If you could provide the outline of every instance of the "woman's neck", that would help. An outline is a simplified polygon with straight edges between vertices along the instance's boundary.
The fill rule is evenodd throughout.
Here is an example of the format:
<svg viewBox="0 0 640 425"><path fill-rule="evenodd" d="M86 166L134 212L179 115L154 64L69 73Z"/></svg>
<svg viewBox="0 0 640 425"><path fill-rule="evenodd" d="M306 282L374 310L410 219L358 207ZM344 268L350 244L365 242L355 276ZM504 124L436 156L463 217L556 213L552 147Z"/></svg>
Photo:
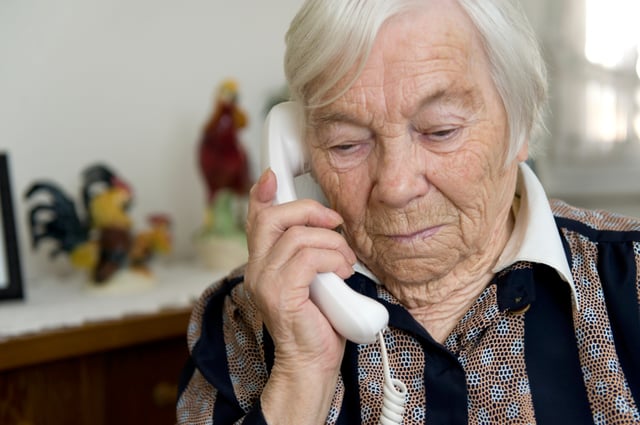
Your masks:
<svg viewBox="0 0 640 425"><path fill-rule="evenodd" d="M514 218L510 212L501 229L497 230L486 245L486 249L456 265L454 269L441 278L428 281L420 284L399 282L388 279L382 279L387 290L403 304L417 321L427 330L434 339L443 343L460 320L492 280L494 274L492 270L501 254L513 230Z"/></svg>

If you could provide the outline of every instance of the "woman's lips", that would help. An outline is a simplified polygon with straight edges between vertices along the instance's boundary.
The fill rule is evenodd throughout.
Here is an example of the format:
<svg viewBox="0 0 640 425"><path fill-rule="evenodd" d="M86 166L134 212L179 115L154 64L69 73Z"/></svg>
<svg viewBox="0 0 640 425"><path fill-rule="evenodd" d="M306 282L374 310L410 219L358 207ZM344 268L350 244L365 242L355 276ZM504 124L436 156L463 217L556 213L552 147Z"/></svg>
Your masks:
<svg viewBox="0 0 640 425"><path fill-rule="evenodd" d="M402 243L407 243L414 242L417 240L421 240L429 238L436 234L442 226L434 226L425 229L410 233L402 234L396 234L388 235L391 239L397 242Z"/></svg>

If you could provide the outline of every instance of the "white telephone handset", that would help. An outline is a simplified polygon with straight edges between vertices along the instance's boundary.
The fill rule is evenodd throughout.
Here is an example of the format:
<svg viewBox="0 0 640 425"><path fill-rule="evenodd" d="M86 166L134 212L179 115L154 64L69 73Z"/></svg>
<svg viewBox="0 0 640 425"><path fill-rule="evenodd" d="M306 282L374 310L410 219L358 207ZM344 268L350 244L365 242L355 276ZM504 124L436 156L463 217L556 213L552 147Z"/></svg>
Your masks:
<svg viewBox="0 0 640 425"><path fill-rule="evenodd" d="M384 306L374 300L352 290L335 273L319 273L312 282L310 288L310 297L329 321L335 330L349 340L359 344L369 344L375 342L379 334L388 325L388 312ZM303 174L305 167L305 157L302 144L303 134L303 119L301 107L296 102L284 102L273 107L266 119L263 135L262 158L263 170L270 166L277 179L277 191L275 203L280 204L297 199L294 183L294 177Z"/></svg>

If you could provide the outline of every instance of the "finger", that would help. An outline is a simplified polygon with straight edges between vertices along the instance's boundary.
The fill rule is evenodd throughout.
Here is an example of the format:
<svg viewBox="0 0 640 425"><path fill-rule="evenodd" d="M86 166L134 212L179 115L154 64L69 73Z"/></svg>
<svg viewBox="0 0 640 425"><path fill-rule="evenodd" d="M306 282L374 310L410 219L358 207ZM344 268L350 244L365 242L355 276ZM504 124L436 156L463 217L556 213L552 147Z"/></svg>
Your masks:
<svg viewBox="0 0 640 425"><path fill-rule="evenodd" d="M271 205L275 199L277 187L277 180L275 174L269 167L261 176L257 183L253 186L250 192L248 218L249 221L253 221L258 213ZM324 227L336 227L342 223L342 220L338 213L314 201L314 205L308 205L307 208L321 208L310 215L311 210L304 210L307 214L303 216L305 221L299 223L304 225ZM278 214L285 214L284 217L288 217L287 210L284 210ZM289 227L286 222L282 224L284 228ZM298 219L293 218L297 223ZM285 206L291 203L286 203Z"/></svg>
<svg viewBox="0 0 640 425"><path fill-rule="evenodd" d="M259 204L263 204L270 205L275 197L276 189L277 186L275 173L269 168L267 168L253 187L250 192L251 197Z"/></svg>
<svg viewBox="0 0 640 425"><path fill-rule="evenodd" d="M354 273L352 266L344 258L340 253L334 250L327 250L315 248L304 248L299 251L278 269L269 269L268 273L277 278L267 279L260 284L252 286L251 290L261 294L258 298L271 308L275 308L279 311L297 308L309 298L309 286L318 273L334 272L344 280Z"/></svg>
<svg viewBox="0 0 640 425"><path fill-rule="evenodd" d="M247 220L250 221L252 216L255 216L256 212L271 205L275 197L277 185L276 184L276 177L272 170L268 167L262 174L256 183L251 187L249 194L248 216Z"/></svg>
<svg viewBox="0 0 640 425"><path fill-rule="evenodd" d="M260 255L271 248L289 228L296 226L302 226L333 229L342 224L343 220L337 212L325 207L316 201L306 199L262 209L247 221L247 232L249 252L255 255Z"/></svg>
<svg viewBox="0 0 640 425"><path fill-rule="evenodd" d="M332 230L314 227L298 226L294 226L284 232L272 249L269 255L269 261L273 264L282 264L292 257L299 251L306 248L312 248L337 251L341 254L345 262L351 265L355 264L357 257L342 235Z"/></svg>
<svg viewBox="0 0 640 425"><path fill-rule="evenodd" d="M353 274L354 272L351 264L347 262L341 254L333 250L326 250L314 248L304 248L297 252L282 269L284 275L289 275L296 279L297 285L308 287L318 273L326 273L330 272L335 273L342 278L345 279ZM313 267L302 267L301 264L311 264Z"/></svg>
<svg viewBox="0 0 640 425"><path fill-rule="evenodd" d="M254 229L256 226L256 216L263 210L271 206L276 194L276 177L272 170L267 168L250 190L247 216L245 228L249 239ZM250 240L249 241L249 245L251 245Z"/></svg>

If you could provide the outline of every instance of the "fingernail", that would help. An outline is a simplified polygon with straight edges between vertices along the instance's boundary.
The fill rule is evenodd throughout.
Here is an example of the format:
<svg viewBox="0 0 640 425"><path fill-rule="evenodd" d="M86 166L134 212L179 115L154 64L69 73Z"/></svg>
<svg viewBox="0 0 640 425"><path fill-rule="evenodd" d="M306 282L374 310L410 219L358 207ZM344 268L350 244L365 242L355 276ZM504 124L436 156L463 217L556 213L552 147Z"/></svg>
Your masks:
<svg viewBox="0 0 640 425"><path fill-rule="evenodd" d="M258 184L262 184L267 180L268 176L271 171L271 168L269 167L263 172L258 181Z"/></svg>

